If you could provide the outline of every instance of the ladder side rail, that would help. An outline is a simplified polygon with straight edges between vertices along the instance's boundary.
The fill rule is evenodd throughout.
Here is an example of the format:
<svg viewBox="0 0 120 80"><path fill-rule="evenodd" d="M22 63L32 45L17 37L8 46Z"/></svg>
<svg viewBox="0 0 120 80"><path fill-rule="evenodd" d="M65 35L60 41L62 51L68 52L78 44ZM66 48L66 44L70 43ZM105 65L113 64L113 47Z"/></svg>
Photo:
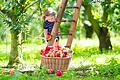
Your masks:
<svg viewBox="0 0 120 80"><path fill-rule="evenodd" d="M60 25L64 12L67 4L68 0L62 0L61 6L59 8L59 12L58 10L56 21L53 27L51 35L52 35L52 39L50 43L51 44L53 44L56 36L58 32L58 29Z"/></svg>
<svg viewBox="0 0 120 80"><path fill-rule="evenodd" d="M79 7L74 9L73 19L71 19L75 21L76 22L72 22L71 25L70 29L69 34L73 34L72 35L68 35L68 37L67 42L65 47L71 48L71 46L74 36L75 31L78 18L80 11L81 6L82 4L82 0L77 0L77 4L76 7Z"/></svg>

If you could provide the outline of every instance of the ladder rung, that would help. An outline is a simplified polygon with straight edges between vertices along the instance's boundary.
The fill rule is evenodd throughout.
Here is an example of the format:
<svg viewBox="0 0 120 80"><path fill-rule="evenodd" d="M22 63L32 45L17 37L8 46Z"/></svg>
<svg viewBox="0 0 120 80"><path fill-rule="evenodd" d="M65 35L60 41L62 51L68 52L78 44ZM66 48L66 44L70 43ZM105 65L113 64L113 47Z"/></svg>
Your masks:
<svg viewBox="0 0 120 80"><path fill-rule="evenodd" d="M79 7L66 7L69 8L75 8L79 9Z"/></svg>
<svg viewBox="0 0 120 80"><path fill-rule="evenodd" d="M74 20L63 20L60 22L77 22Z"/></svg>
<svg viewBox="0 0 120 80"><path fill-rule="evenodd" d="M60 36L65 35L72 35L72 33L67 33L69 34L65 33L59 33L59 35L62 35ZM58 34L58 33L56 34L57 36Z"/></svg>
<svg viewBox="0 0 120 80"><path fill-rule="evenodd" d="M98 2L99 3L103 1L93 1L93 3L97 3ZM109 3L114 3L112 1Z"/></svg>
<svg viewBox="0 0 120 80"><path fill-rule="evenodd" d="M63 47L69 48L71 46L65 46Z"/></svg>
<svg viewBox="0 0 120 80"><path fill-rule="evenodd" d="M70 33L68 34L59 34L62 35L73 35Z"/></svg>

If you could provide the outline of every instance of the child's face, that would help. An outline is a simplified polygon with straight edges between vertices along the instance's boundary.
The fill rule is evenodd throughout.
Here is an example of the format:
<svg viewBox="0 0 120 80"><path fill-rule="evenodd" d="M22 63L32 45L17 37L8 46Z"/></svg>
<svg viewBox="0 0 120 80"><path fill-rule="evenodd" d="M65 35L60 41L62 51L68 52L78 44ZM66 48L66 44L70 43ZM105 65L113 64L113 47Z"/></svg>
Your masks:
<svg viewBox="0 0 120 80"><path fill-rule="evenodd" d="M47 15L46 20L48 20L48 22L55 22L55 16L48 16Z"/></svg>

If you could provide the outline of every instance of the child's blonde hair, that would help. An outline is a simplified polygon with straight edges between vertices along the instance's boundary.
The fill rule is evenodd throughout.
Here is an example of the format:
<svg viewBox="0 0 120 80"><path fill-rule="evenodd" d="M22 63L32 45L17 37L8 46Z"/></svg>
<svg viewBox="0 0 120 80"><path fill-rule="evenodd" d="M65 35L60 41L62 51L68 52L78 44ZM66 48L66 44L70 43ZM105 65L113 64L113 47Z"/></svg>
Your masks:
<svg viewBox="0 0 120 80"><path fill-rule="evenodd" d="M45 20L46 16L56 16L56 14L52 8L48 8L48 9L44 11L43 19Z"/></svg>

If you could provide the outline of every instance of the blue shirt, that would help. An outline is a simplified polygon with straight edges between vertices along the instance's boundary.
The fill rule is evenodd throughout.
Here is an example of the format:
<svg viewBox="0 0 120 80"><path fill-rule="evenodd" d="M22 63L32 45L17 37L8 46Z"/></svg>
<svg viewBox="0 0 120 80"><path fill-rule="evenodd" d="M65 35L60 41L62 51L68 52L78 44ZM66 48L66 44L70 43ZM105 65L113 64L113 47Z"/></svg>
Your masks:
<svg viewBox="0 0 120 80"><path fill-rule="evenodd" d="M54 27L54 22L52 22L44 21L44 29L48 29L48 33L51 33L52 31L53 25Z"/></svg>

